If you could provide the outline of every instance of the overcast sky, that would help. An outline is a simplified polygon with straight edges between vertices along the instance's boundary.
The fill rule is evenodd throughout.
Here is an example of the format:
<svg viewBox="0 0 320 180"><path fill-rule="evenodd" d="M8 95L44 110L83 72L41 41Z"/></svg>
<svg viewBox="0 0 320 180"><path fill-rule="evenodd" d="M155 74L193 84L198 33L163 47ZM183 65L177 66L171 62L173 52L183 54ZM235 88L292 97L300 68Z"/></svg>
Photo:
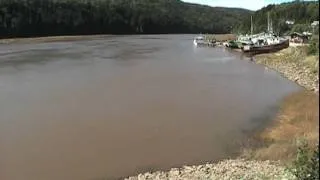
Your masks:
<svg viewBox="0 0 320 180"><path fill-rule="evenodd" d="M248 9L253 10L257 10L269 4L277 4L279 3L292 1L294 0L182 0L182 1L195 3L208 5L212 6L231 7L235 7Z"/></svg>

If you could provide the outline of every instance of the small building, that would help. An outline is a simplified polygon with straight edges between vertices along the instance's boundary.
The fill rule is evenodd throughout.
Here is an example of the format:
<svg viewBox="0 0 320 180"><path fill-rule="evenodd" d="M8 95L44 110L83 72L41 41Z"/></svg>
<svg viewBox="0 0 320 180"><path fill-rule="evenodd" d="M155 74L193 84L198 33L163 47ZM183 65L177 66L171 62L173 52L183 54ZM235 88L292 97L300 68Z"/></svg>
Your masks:
<svg viewBox="0 0 320 180"><path fill-rule="evenodd" d="M308 32L303 32L302 34L306 36L312 36L312 33Z"/></svg>
<svg viewBox="0 0 320 180"><path fill-rule="evenodd" d="M312 36L308 33L301 33L293 32L295 33L291 33L290 36L290 42L297 43L308 43L308 42L311 37Z"/></svg>

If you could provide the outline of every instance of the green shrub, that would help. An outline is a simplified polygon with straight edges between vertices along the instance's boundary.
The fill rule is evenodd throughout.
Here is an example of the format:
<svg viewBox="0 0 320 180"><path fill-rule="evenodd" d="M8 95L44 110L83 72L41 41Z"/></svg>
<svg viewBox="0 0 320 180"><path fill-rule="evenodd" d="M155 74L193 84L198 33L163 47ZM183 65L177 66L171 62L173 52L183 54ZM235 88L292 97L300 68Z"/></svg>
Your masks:
<svg viewBox="0 0 320 180"><path fill-rule="evenodd" d="M318 180L319 178L319 145L316 146L316 149L312 150L311 150L306 142L305 142L300 146L299 146L296 158L291 169L292 173L300 180Z"/></svg>
<svg viewBox="0 0 320 180"><path fill-rule="evenodd" d="M319 38L312 38L308 47L307 51L308 55L314 55L319 53Z"/></svg>

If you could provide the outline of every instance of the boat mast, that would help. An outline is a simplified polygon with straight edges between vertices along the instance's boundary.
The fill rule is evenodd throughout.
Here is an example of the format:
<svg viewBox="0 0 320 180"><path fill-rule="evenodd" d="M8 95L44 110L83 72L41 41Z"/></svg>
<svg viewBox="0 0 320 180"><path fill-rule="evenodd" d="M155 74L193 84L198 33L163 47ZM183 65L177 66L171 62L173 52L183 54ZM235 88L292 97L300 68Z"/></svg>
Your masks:
<svg viewBox="0 0 320 180"><path fill-rule="evenodd" d="M253 33L253 17L251 15L251 36Z"/></svg>
<svg viewBox="0 0 320 180"><path fill-rule="evenodd" d="M270 31L270 21L269 17L270 15L268 11L267 16L267 21L268 25L267 30L269 34Z"/></svg>
<svg viewBox="0 0 320 180"><path fill-rule="evenodd" d="M272 19L270 19L270 32L273 33L273 28Z"/></svg>
<svg viewBox="0 0 320 180"><path fill-rule="evenodd" d="M268 33L273 33L272 20L270 18L270 12L268 12Z"/></svg>

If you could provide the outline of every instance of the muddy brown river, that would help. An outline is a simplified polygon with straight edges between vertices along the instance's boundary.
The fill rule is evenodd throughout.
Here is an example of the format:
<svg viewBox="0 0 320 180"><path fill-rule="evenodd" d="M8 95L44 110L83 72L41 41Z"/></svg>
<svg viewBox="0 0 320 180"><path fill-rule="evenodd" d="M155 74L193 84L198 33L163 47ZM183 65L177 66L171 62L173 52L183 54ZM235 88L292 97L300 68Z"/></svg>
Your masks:
<svg viewBox="0 0 320 180"><path fill-rule="evenodd" d="M162 170L187 164L197 164L227 158L239 149L239 142L244 141L248 133L263 125L276 111L280 100L289 93L299 90L298 86L282 77L275 72L253 63L241 54L229 51L223 48L195 48L192 43L193 35L152 35L148 36L110 36L98 39L63 42L0 44L0 180L82 180L115 179L150 170Z"/></svg>

